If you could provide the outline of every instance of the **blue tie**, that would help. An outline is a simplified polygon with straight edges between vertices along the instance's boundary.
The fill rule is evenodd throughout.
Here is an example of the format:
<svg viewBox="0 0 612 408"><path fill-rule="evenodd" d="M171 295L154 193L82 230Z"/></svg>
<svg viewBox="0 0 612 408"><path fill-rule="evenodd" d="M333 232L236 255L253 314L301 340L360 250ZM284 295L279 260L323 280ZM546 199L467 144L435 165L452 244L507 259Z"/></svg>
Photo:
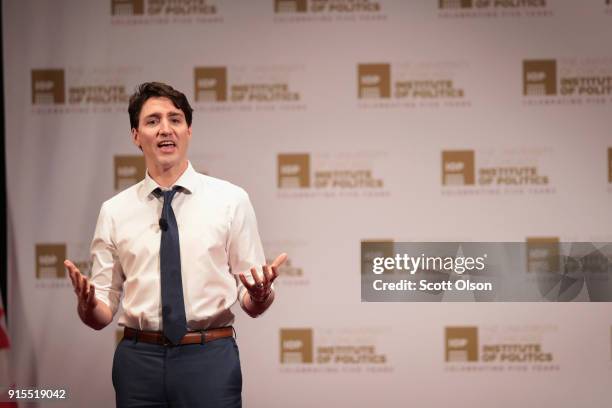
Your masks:
<svg viewBox="0 0 612 408"><path fill-rule="evenodd" d="M160 221L161 232L160 255L161 289L163 328L163 334L176 346L187 332L187 327L182 286L179 235L176 219L171 204L173 198L177 191L177 186L173 189L166 191L157 190L159 195L163 194L164 199L162 213Z"/></svg>

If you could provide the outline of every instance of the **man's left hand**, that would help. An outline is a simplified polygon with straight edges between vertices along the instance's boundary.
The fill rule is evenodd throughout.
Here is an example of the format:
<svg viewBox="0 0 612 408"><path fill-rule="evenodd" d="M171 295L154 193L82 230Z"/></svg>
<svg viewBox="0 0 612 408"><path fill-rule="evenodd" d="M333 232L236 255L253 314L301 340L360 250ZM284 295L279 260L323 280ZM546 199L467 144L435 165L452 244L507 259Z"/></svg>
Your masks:
<svg viewBox="0 0 612 408"><path fill-rule="evenodd" d="M255 283L249 283L243 273L240 273L239 277L242 283L247 290L252 301L256 303L264 303L270 295L272 282L278 277L278 269L287 259L287 253L282 253L273 261L271 265L262 265L263 277L254 266L250 269L254 282Z"/></svg>

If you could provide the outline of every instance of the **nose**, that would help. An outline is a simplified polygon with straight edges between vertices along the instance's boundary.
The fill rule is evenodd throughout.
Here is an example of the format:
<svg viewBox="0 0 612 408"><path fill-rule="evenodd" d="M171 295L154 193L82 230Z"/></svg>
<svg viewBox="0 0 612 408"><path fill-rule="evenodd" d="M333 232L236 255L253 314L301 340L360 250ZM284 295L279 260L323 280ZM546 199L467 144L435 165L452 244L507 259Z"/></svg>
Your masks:
<svg viewBox="0 0 612 408"><path fill-rule="evenodd" d="M171 128L168 119L165 118L160 121L159 133L162 134L170 134L171 132Z"/></svg>

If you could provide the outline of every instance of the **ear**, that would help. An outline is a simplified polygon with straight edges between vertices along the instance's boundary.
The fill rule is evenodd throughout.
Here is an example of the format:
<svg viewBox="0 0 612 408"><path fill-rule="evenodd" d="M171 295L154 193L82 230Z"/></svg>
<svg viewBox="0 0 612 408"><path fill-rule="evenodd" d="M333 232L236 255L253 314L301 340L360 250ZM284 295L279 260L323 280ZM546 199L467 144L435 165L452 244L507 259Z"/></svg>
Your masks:
<svg viewBox="0 0 612 408"><path fill-rule="evenodd" d="M142 152L142 148L139 140L139 136L138 131L136 128L132 128L131 131L131 135L133 144L139 148Z"/></svg>

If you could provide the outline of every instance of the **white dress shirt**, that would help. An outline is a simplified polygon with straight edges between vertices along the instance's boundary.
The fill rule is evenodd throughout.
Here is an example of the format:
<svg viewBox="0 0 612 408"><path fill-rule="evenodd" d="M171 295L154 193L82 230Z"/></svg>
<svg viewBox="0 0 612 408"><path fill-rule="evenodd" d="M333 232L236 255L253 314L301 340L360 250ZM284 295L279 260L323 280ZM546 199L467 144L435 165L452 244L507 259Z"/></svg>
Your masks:
<svg viewBox="0 0 612 408"><path fill-rule="evenodd" d="M227 326L233 324L234 316L230 309L238 297L243 308L243 296L247 292L236 275L243 272L252 283L250 268L256 265L260 271L265 261L254 212L247 193L242 189L228 182L197 173L190 164L174 185L181 187L172 200L172 207L178 223L183 290L186 317L189 329L194 330ZM112 197L102 205L91 247L93 264L91 281L96 288L96 297L109 306L113 314L117 312L120 300L123 311L118 324L142 330L162 330L162 314L160 278L160 245L161 233L159 222L164 198L152 193L159 186L147 173L144 180Z"/></svg>

